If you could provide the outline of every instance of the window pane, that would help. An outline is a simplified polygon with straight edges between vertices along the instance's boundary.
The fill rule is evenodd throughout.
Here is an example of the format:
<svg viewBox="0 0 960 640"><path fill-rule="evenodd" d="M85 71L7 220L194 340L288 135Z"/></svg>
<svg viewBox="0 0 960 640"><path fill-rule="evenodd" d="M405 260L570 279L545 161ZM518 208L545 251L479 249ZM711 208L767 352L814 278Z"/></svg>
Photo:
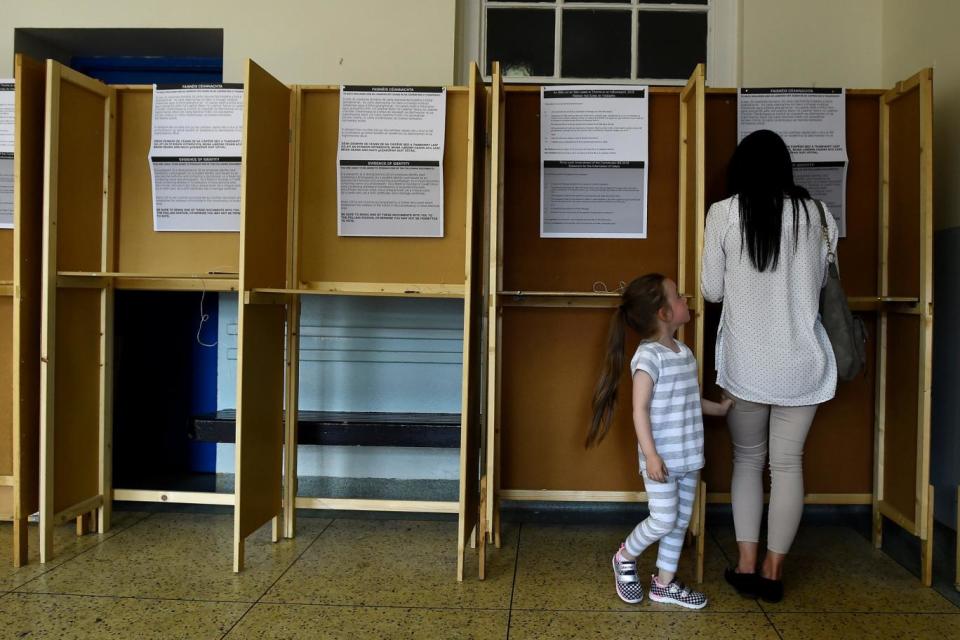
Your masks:
<svg viewBox="0 0 960 640"><path fill-rule="evenodd" d="M618 3L625 4L630 4L631 0L566 0L565 4L569 5L572 3L599 3L614 4Z"/></svg>
<svg viewBox="0 0 960 640"><path fill-rule="evenodd" d="M707 14L696 12L669 12L641 11L638 15L638 78L661 78L684 79L688 77L698 63L706 62L707 34Z"/></svg>
<svg viewBox="0 0 960 640"><path fill-rule="evenodd" d="M488 9L486 26L487 32L487 70L489 74L491 61L499 60L504 76L554 76L554 10L502 9Z"/></svg>
<svg viewBox="0 0 960 640"><path fill-rule="evenodd" d="M627 11L607 10L565 10L563 14L561 53L562 58L561 75L568 78L630 78L631 36L630 29L631 13Z"/></svg>

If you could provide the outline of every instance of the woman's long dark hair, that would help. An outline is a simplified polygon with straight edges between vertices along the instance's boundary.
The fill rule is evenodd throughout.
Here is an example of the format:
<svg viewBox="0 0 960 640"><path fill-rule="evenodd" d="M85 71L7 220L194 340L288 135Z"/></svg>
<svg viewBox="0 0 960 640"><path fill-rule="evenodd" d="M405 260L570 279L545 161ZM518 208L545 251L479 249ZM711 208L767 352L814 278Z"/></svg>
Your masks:
<svg viewBox="0 0 960 640"><path fill-rule="evenodd" d="M592 402L592 417L585 443L586 448L599 444L609 430L617 400L618 390L624 364L625 334L628 326L640 335L640 339L649 339L658 331L657 312L667 304L667 297L664 287L665 276L655 273L636 278L626 287L621 296L622 302L610 322L608 333L607 348L601 375L596 386Z"/></svg>
<svg viewBox="0 0 960 640"><path fill-rule="evenodd" d="M806 221L809 226L809 214L803 201L810 198L809 191L794 183L791 157L788 149L780 136L771 130L758 130L745 137L735 150L728 169L727 181L729 195L738 195L740 216L741 249L746 246L752 265L759 271L775 271L779 262L782 233L782 215L784 199L789 197L793 209L794 251L797 247L799 226L799 210L802 205Z"/></svg>

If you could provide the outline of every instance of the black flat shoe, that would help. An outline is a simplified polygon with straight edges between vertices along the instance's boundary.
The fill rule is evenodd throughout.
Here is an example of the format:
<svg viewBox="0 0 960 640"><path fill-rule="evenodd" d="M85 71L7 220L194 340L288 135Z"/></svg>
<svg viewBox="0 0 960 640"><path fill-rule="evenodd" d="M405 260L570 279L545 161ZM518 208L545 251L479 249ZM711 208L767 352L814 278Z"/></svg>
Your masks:
<svg viewBox="0 0 960 640"><path fill-rule="evenodd" d="M759 590L758 577L756 574L746 574L738 573L734 568L726 568L724 574L725 579L741 596L753 599L757 598Z"/></svg>
<svg viewBox="0 0 960 640"><path fill-rule="evenodd" d="M764 601L770 603L779 603L783 598L784 590L782 580L774 580L765 578L761 576L757 576L758 596Z"/></svg>

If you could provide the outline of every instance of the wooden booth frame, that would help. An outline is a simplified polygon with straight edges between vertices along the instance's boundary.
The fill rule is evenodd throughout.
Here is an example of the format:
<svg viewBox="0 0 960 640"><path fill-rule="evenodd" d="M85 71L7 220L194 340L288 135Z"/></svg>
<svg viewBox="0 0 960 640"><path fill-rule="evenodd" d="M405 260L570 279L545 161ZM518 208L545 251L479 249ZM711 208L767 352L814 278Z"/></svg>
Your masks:
<svg viewBox="0 0 960 640"><path fill-rule="evenodd" d="M237 505L254 504L250 511L237 510L234 569L243 569L243 539L268 520L273 520L275 540L282 529L284 537L294 537L296 508L458 514L457 580L463 579L465 547L478 525L482 379L478 373L481 360L483 202L486 96L478 68L473 64L468 87L447 88L447 129L444 164L445 236L439 239L339 237L336 232L336 166L340 86L324 85L284 85L251 61L248 65L241 242L241 305L238 335L237 448ZM301 296L379 296L460 299L464 305L463 362L459 489L458 501L319 498L298 495L297 462L299 329Z"/></svg>
<svg viewBox="0 0 960 640"><path fill-rule="evenodd" d="M487 424L483 485L482 532L499 548L501 542L500 501L646 502L646 492L626 488L637 485L635 442L630 421L629 402L620 402L608 440L597 451L583 453L590 393L595 382L610 312L619 302L618 283L654 269L676 279L683 295L692 300L700 269L688 266L702 240L703 202L702 190L703 124L704 66L698 65L685 87L650 87L651 171L658 171L656 181L651 173L647 240L551 240L559 275L539 274L530 260L521 256L522 248L543 261L549 251L528 220L518 222L518 216L535 217L540 196L523 190L539 184L539 86L504 86L499 64L493 63L489 204L488 375ZM530 426L551 419L523 413L521 400L509 397L509 375L527 385L537 376L526 370L517 374L518 360L534 361L550 351L511 358L510 324L527 313L549 315L551 324L573 321L578 333L566 333L574 342L589 341L590 351L575 350L562 356L579 364L577 372L551 360L551 378L562 391L542 385L514 394L534 397L530 404L554 402L554 396L575 396L581 400L568 410L584 420L582 425L563 424L559 429ZM531 456L564 456L569 468L579 466L623 470L619 478L605 477L600 481L575 473L559 478L555 470L545 469L546 479L527 472L522 481L534 486L504 487L503 442L511 427L503 427L507 411L523 414L510 426L540 432L542 442L528 451ZM696 544L695 575L699 583L703 576L705 484L701 482L689 530ZM600 257L603 287L580 281L577 288L564 285L575 281L570 269L560 264L566 256L582 267ZM682 340L702 333L701 307L691 304L691 324L683 330ZM686 213L658 227L657 216L679 209ZM525 338L533 338L538 330L524 318L522 328ZM644 252L653 250L671 254L643 263ZM578 377L574 389L557 381L565 375ZM675 158L671 161L656 160L654 148ZM515 129L509 115L517 114L523 119ZM688 343L699 360L697 343ZM566 352L569 341L553 350ZM626 373L621 388L628 388ZM508 199L513 210L504 211ZM550 339L560 334L550 329ZM527 456L527 467L535 466Z"/></svg>
<svg viewBox="0 0 960 640"><path fill-rule="evenodd" d="M861 424L815 433L808 444L808 467L816 466L817 452L835 451L818 462L837 471L836 455L854 450L859 460L831 486L834 473L814 474L805 503L874 505L874 543L880 546L882 517L888 518L922 540L922 582L930 585L932 553L932 488L929 484L930 371L932 324L932 72L927 68L891 90L848 90L848 150L851 155L849 208L869 241L854 243L841 240L839 252L851 308L865 317L875 347L862 378L839 386L837 399L823 408L819 420L839 424L840 413L851 410L862 418ZM495 66L492 90L493 101L490 206L491 228L488 431L486 445L484 522L494 544L499 544L499 500L632 501L645 499L643 492L503 487L504 403L508 393L504 379L504 309L513 306L585 308L615 305L616 294L578 292L506 291L503 285L504 252L505 199L529 209L537 204L504 193L504 184L529 169L538 156L519 151L513 168L505 170L504 129L508 140L513 127L507 97L540 88L510 87L505 94ZM719 306L705 304L699 286L706 202L725 198L725 166L736 144L736 89L705 89L700 66L679 95L678 257L676 274L680 292L688 299L693 320L679 332L698 358L703 392L711 398L719 392L713 381L703 381L703 371L713 368L713 344L705 344L705 334L716 331ZM702 580L705 503L729 503L730 438L716 419L706 419L708 462L690 530L697 537L696 578ZM886 371L894 365L899 371L916 372L916 386L895 388L887 383ZM891 323L897 323L898 340L890 340ZM906 450L915 451L914 456L893 456ZM841 447L832 437L849 439Z"/></svg>
<svg viewBox="0 0 960 640"><path fill-rule="evenodd" d="M18 53L15 57L14 178L13 229L0 230L0 319L4 338L0 343L4 361L0 374L4 387L10 394L0 409L0 451L2 455L0 482L0 518L13 521L13 567L20 567L28 562L28 517L39 509L39 415L41 223L42 219L45 70L43 64Z"/></svg>

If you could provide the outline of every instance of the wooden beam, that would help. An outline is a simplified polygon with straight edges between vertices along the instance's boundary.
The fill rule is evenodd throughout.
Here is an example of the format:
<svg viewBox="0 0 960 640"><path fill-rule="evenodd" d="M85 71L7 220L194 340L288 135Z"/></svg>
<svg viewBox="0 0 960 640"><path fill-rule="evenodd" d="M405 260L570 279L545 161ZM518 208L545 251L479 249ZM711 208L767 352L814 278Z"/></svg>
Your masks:
<svg viewBox="0 0 960 640"><path fill-rule="evenodd" d="M878 507L881 514L906 530L913 536L919 536L921 527L920 523L916 522L913 518L902 513L895 507L885 501L880 501Z"/></svg>
<svg viewBox="0 0 960 640"><path fill-rule="evenodd" d="M55 363L57 258L57 208L59 155L60 77L62 66L48 59L46 75L44 182L41 295L41 380L40 419L40 551L41 563L46 563L53 553L54 455Z"/></svg>
<svg viewBox="0 0 960 640"><path fill-rule="evenodd" d="M83 501L59 512L54 514L51 519L53 526L59 526L84 514L93 511L102 507L104 500L103 495L98 495Z"/></svg>
<svg viewBox="0 0 960 640"><path fill-rule="evenodd" d="M113 500L120 501L181 504L216 505L234 505L235 501L234 494L206 492L197 492L129 489L118 488L113 490Z"/></svg>
<svg viewBox="0 0 960 640"><path fill-rule="evenodd" d="M286 293L278 293L253 290L254 291L247 291L243 293L243 300L244 304L255 305L286 305L290 303L292 296Z"/></svg>
<svg viewBox="0 0 960 640"><path fill-rule="evenodd" d="M453 284L395 283L330 282L301 282L301 288L296 291L303 294L340 295L412 297L416 296L430 298L462 298L465 294L465 286Z"/></svg>
<svg viewBox="0 0 960 640"><path fill-rule="evenodd" d="M840 493L836 494L822 493L811 494L809 493L804 495L804 504L817 505L817 504L830 505L869 505L872 501L872 493ZM731 493L708 493L708 503L715 504L731 504ZM764 493L764 503L769 503L769 493Z"/></svg>
<svg viewBox="0 0 960 640"><path fill-rule="evenodd" d="M459 505L458 501L417 501L366 499L347 499L306 497L298 496L296 500L296 508L327 510L364 511L431 513L458 513Z"/></svg>

